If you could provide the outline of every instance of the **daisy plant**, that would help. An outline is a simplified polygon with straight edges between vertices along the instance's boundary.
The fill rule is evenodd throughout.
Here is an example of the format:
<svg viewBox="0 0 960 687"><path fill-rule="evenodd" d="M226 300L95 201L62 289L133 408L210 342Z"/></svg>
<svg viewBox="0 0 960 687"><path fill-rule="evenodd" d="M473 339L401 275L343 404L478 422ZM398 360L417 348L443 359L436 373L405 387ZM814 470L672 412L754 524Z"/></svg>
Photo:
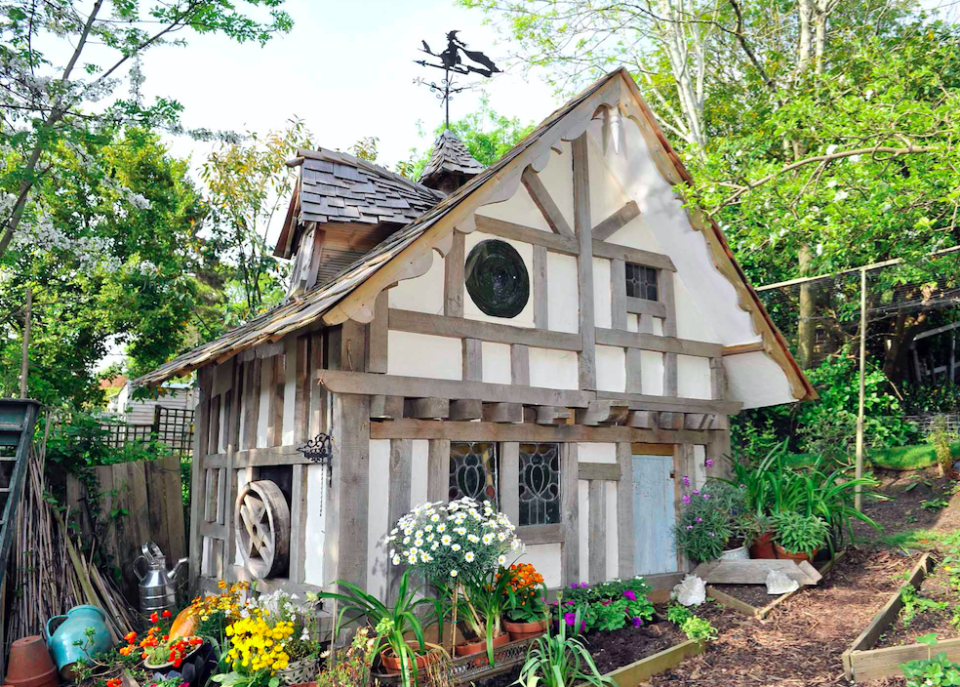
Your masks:
<svg viewBox="0 0 960 687"><path fill-rule="evenodd" d="M493 665L493 639L501 634L500 621L509 604L509 577L497 573L522 552L522 545L515 533L516 528L505 515L494 510L489 502L482 502L466 497L446 503L438 502L420 505L399 520L387 537L392 565L406 565L419 570L445 595L449 595L461 616L478 637L486 640L488 658Z"/></svg>

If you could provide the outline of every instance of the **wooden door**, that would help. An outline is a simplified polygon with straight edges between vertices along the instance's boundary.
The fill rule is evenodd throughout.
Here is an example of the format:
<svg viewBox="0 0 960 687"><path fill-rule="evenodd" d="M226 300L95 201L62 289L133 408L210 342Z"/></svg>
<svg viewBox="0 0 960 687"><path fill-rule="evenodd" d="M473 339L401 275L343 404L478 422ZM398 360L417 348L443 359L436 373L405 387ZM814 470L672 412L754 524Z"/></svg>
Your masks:
<svg viewBox="0 0 960 687"><path fill-rule="evenodd" d="M672 530L676 520L674 480L671 475L674 462L673 456L655 455L632 455L633 473L635 560L637 574L644 575L675 572L678 568L676 548Z"/></svg>

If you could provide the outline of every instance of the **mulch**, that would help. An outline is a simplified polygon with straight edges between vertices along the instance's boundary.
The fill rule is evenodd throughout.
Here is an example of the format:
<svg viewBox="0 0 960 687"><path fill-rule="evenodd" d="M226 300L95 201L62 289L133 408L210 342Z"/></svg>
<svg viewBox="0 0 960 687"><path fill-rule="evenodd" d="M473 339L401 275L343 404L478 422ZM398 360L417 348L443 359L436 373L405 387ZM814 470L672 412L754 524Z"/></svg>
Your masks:
<svg viewBox="0 0 960 687"><path fill-rule="evenodd" d="M652 686L703 686L723 685L727 687L774 685L845 685L841 656L901 582L897 576L909 569L920 558L888 551L848 549L847 554L817 587L808 587L773 610L765 620L757 621L712 603L697 613L713 622L721 635L704 654L687 660L679 666L652 679L648 684Z"/></svg>

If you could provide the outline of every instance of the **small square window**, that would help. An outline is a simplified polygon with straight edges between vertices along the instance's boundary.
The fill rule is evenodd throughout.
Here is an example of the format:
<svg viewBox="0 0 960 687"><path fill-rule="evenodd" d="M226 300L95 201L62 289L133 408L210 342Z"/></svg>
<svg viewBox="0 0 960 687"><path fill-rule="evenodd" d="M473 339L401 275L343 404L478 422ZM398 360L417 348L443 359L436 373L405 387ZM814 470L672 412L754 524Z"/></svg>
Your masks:
<svg viewBox="0 0 960 687"><path fill-rule="evenodd" d="M560 446L555 443L520 444L519 463L520 476L519 493L519 526L560 523L561 519L560 498Z"/></svg>
<svg viewBox="0 0 960 687"><path fill-rule="evenodd" d="M490 501L494 507L498 507L498 475L497 444L489 442L452 442L450 448L449 501L465 497L469 497L479 501Z"/></svg>
<svg viewBox="0 0 960 687"><path fill-rule="evenodd" d="M633 298L639 298L654 301L658 301L658 275L656 269L632 263L626 263L626 296Z"/></svg>

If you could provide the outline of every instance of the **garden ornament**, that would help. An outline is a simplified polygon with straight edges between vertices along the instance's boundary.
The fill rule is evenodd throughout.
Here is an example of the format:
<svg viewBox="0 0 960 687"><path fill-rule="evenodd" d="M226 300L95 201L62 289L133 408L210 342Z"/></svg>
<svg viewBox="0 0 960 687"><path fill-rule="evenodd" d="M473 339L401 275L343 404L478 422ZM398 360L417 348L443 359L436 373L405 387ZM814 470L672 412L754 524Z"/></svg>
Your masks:
<svg viewBox="0 0 960 687"><path fill-rule="evenodd" d="M766 585L767 593L771 595L779 595L794 591L800 588L799 582L789 577L786 573L776 570L770 570L767 575L766 580Z"/></svg>
<svg viewBox="0 0 960 687"><path fill-rule="evenodd" d="M703 603L706 598L706 589L704 581L699 577L687 574L683 581L674 587L671 596L677 600L677 602L686 607L693 606L697 606Z"/></svg>

